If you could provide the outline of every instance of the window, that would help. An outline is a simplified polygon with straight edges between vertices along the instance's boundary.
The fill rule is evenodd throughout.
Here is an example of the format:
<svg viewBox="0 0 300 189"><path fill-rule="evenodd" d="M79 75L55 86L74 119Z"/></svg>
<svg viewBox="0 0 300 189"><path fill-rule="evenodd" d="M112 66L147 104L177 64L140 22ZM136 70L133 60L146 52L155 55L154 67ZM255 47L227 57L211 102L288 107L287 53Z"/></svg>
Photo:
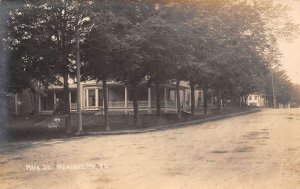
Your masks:
<svg viewBox="0 0 300 189"><path fill-rule="evenodd" d="M176 91L171 89L170 92L170 101L171 101L175 102L176 100Z"/></svg>
<svg viewBox="0 0 300 189"><path fill-rule="evenodd" d="M41 110L54 110L54 93L50 91L45 94L47 95L42 95L41 98Z"/></svg>
<svg viewBox="0 0 300 189"><path fill-rule="evenodd" d="M76 91L71 91L71 103L77 103L77 95Z"/></svg>
<svg viewBox="0 0 300 189"><path fill-rule="evenodd" d="M255 100L258 100L258 96L255 96Z"/></svg>
<svg viewBox="0 0 300 189"><path fill-rule="evenodd" d="M88 90L88 106L96 106L96 96L94 88L93 90Z"/></svg>
<svg viewBox="0 0 300 189"><path fill-rule="evenodd" d="M249 100L252 100L252 96L249 96Z"/></svg>

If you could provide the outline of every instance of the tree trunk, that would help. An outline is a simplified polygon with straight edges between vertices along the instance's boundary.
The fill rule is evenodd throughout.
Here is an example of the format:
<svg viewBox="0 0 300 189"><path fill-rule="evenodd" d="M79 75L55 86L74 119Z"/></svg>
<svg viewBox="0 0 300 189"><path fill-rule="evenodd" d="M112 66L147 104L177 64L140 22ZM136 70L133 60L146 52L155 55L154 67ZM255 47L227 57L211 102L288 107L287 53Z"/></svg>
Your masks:
<svg viewBox="0 0 300 189"><path fill-rule="evenodd" d="M103 84L103 92L104 106L104 110L105 126L105 130L110 130L109 117L108 108L108 104L107 89L107 82L106 78L102 80Z"/></svg>
<svg viewBox="0 0 300 189"><path fill-rule="evenodd" d="M77 95L77 125L78 133L82 133L83 128L82 127L82 121L81 96L81 71L80 54L80 39L79 26L80 25L76 24L75 28L76 32L76 69L77 87L77 91L76 89ZM79 19L79 17L80 16L76 15L76 23L78 23Z"/></svg>
<svg viewBox="0 0 300 189"><path fill-rule="evenodd" d="M203 91L204 95L203 93L204 97L204 115L208 115L207 114L208 110L207 112L208 106L208 93L207 95L208 92L207 85L205 82L203 89Z"/></svg>
<svg viewBox="0 0 300 189"><path fill-rule="evenodd" d="M66 133L69 134L72 132L71 129L71 116L70 109L69 92L69 87L68 78L68 74L64 74L63 78L64 82L63 86L64 96L64 103L63 101L64 107L63 106L64 110L65 118L66 128Z"/></svg>
<svg viewBox="0 0 300 189"><path fill-rule="evenodd" d="M221 89L217 89L217 106L218 110L221 110L222 104L221 100L222 98L222 93Z"/></svg>
<svg viewBox="0 0 300 189"><path fill-rule="evenodd" d="M248 106L247 102L248 96L247 94L244 98L245 101L244 101L246 108Z"/></svg>
<svg viewBox="0 0 300 189"><path fill-rule="evenodd" d="M35 102L36 104L35 100L36 101L34 93L34 91L32 90L29 91L30 97L30 98L32 109L31 115L36 115L37 114L36 110L36 106Z"/></svg>
<svg viewBox="0 0 300 189"><path fill-rule="evenodd" d="M139 111L138 102L137 89L137 85L138 84L135 83L131 84L133 97L133 101L134 115L134 126L136 127L140 127L140 120Z"/></svg>
<svg viewBox="0 0 300 189"><path fill-rule="evenodd" d="M39 94L35 91L30 92L32 93L32 104L33 110L32 115L36 116L37 115L39 114Z"/></svg>
<svg viewBox="0 0 300 189"><path fill-rule="evenodd" d="M191 79L190 83L191 91L191 115L194 116L195 112L195 85L193 81Z"/></svg>
<svg viewBox="0 0 300 189"><path fill-rule="evenodd" d="M178 119L181 119L182 115L181 114L181 110L180 95L180 89L179 88L180 80L177 79L176 82L176 91L177 105L177 115Z"/></svg>
<svg viewBox="0 0 300 189"><path fill-rule="evenodd" d="M246 96L244 94L242 97L242 106L245 107L246 107Z"/></svg>
<svg viewBox="0 0 300 189"><path fill-rule="evenodd" d="M156 113L157 117L160 117L161 115L161 97L160 88L160 84L157 80L155 83L156 97Z"/></svg>
<svg viewBox="0 0 300 189"><path fill-rule="evenodd" d="M34 99L35 103L34 101L35 107L35 113L37 116L40 112L39 111L39 93L35 93Z"/></svg>
<svg viewBox="0 0 300 189"><path fill-rule="evenodd" d="M9 117L9 113L11 113L8 108L2 108L0 111L0 138L5 139L5 137L7 137L9 127L8 120L7 118ZM1 95L0 98L0 107L8 107L8 103L4 97L3 99Z"/></svg>

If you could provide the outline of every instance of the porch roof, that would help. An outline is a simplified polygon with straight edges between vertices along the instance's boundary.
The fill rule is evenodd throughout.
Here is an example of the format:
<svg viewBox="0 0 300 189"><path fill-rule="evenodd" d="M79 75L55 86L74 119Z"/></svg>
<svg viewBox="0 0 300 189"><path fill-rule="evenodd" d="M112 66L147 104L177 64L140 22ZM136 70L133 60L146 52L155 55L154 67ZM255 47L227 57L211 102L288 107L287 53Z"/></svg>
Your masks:
<svg viewBox="0 0 300 189"><path fill-rule="evenodd" d="M124 84L120 82L113 81L109 81L108 83L107 81L107 86L110 87L124 87ZM90 83L82 83L83 87L102 87L102 83L98 83L94 82L95 83L88 82ZM162 83L161 86L165 86L171 88L176 88L176 85L174 83L170 82L164 82L166 83ZM51 85L53 86L49 86L47 90L59 90L57 91L63 90L63 86L57 86ZM138 86L144 86L148 87L149 85L148 81L147 80L143 80ZM77 85L75 84L69 84L70 91L71 90L73 90L77 88ZM188 89L188 87L183 85L180 85L179 87L181 90ZM154 86L154 84L151 84L151 86Z"/></svg>

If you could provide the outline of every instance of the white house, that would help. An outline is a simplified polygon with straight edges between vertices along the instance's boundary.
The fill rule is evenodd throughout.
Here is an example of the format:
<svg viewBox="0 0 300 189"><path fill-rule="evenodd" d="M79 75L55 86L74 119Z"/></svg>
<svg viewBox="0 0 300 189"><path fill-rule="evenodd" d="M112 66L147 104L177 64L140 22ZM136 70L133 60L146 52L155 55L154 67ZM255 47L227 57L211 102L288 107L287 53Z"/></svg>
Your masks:
<svg viewBox="0 0 300 189"><path fill-rule="evenodd" d="M247 99L247 105L249 106L264 107L265 103L265 99L262 94L250 94Z"/></svg>
<svg viewBox="0 0 300 189"><path fill-rule="evenodd" d="M110 112L121 113L129 113L133 111L132 94L131 96L130 88L121 83L113 81L109 81L107 85L108 106ZM103 97L103 90L102 83L98 83L95 81L87 81L85 82L81 82L81 107L84 112L97 111L101 114L104 108ZM63 97L63 86L50 85L43 93L39 95L39 114L52 114L55 110ZM139 110L143 113L155 113L156 105L156 97L155 86L150 84L145 79L138 87L138 96ZM176 112L177 110L176 85L170 81L161 85L161 107L163 111L167 113ZM13 114L27 114L31 112L33 108L30 102L30 96L28 92L24 91L15 95L14 96L14 109ZM183 109L189 109L190 105L190 94L188 82L181 82L179 89L180 89L180 104ZM74 113L77 109L77 83L73 80L69 79L69 84L70 92L69 94L70 108ZM196 105L201 103L201 92L196 91Z"/></svg>

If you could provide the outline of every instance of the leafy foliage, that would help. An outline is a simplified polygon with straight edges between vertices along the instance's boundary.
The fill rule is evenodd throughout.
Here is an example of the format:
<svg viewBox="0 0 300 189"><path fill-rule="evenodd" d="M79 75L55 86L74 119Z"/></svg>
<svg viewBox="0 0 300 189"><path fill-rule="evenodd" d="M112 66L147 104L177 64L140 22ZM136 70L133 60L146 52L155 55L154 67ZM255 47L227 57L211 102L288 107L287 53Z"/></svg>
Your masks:
<svg viewBox="0 0 300 189"><path fill-rule="evenodd" d="M294 87L288 80L285 73L278 69L280 53L278 49L278 39L283 38L290 40L294 39L299 32L298 26L291 21L287 14L287 7L280 5L274 4L272 0L255 1L221 0L216 1L198 0L149 0L81 1L57 0L50 1L28 1L10 12L8 22L8 36L3 40L7 44L6 49L10 54L8 67L10 75L9 90L13 92L17 92L25 88L34 88L37 81L45 87L51 84L64 84L66 95L68 91L68 77L75 77L75 56L76 28L79 28L82 66L84 79L113 80L122 82L133 89L145 78L158 83L162 83L168 80L186 80L199 85L205 81L205 85L219 92L219 98L224 94L233 98L240 98L255 92L263 92L271 99L270 78L270 73L274 71L276 90L279 102L286 103L294 100ZM63 83L57 78L64 77ZM138 110L137 102L134 110Z"/></svg>

